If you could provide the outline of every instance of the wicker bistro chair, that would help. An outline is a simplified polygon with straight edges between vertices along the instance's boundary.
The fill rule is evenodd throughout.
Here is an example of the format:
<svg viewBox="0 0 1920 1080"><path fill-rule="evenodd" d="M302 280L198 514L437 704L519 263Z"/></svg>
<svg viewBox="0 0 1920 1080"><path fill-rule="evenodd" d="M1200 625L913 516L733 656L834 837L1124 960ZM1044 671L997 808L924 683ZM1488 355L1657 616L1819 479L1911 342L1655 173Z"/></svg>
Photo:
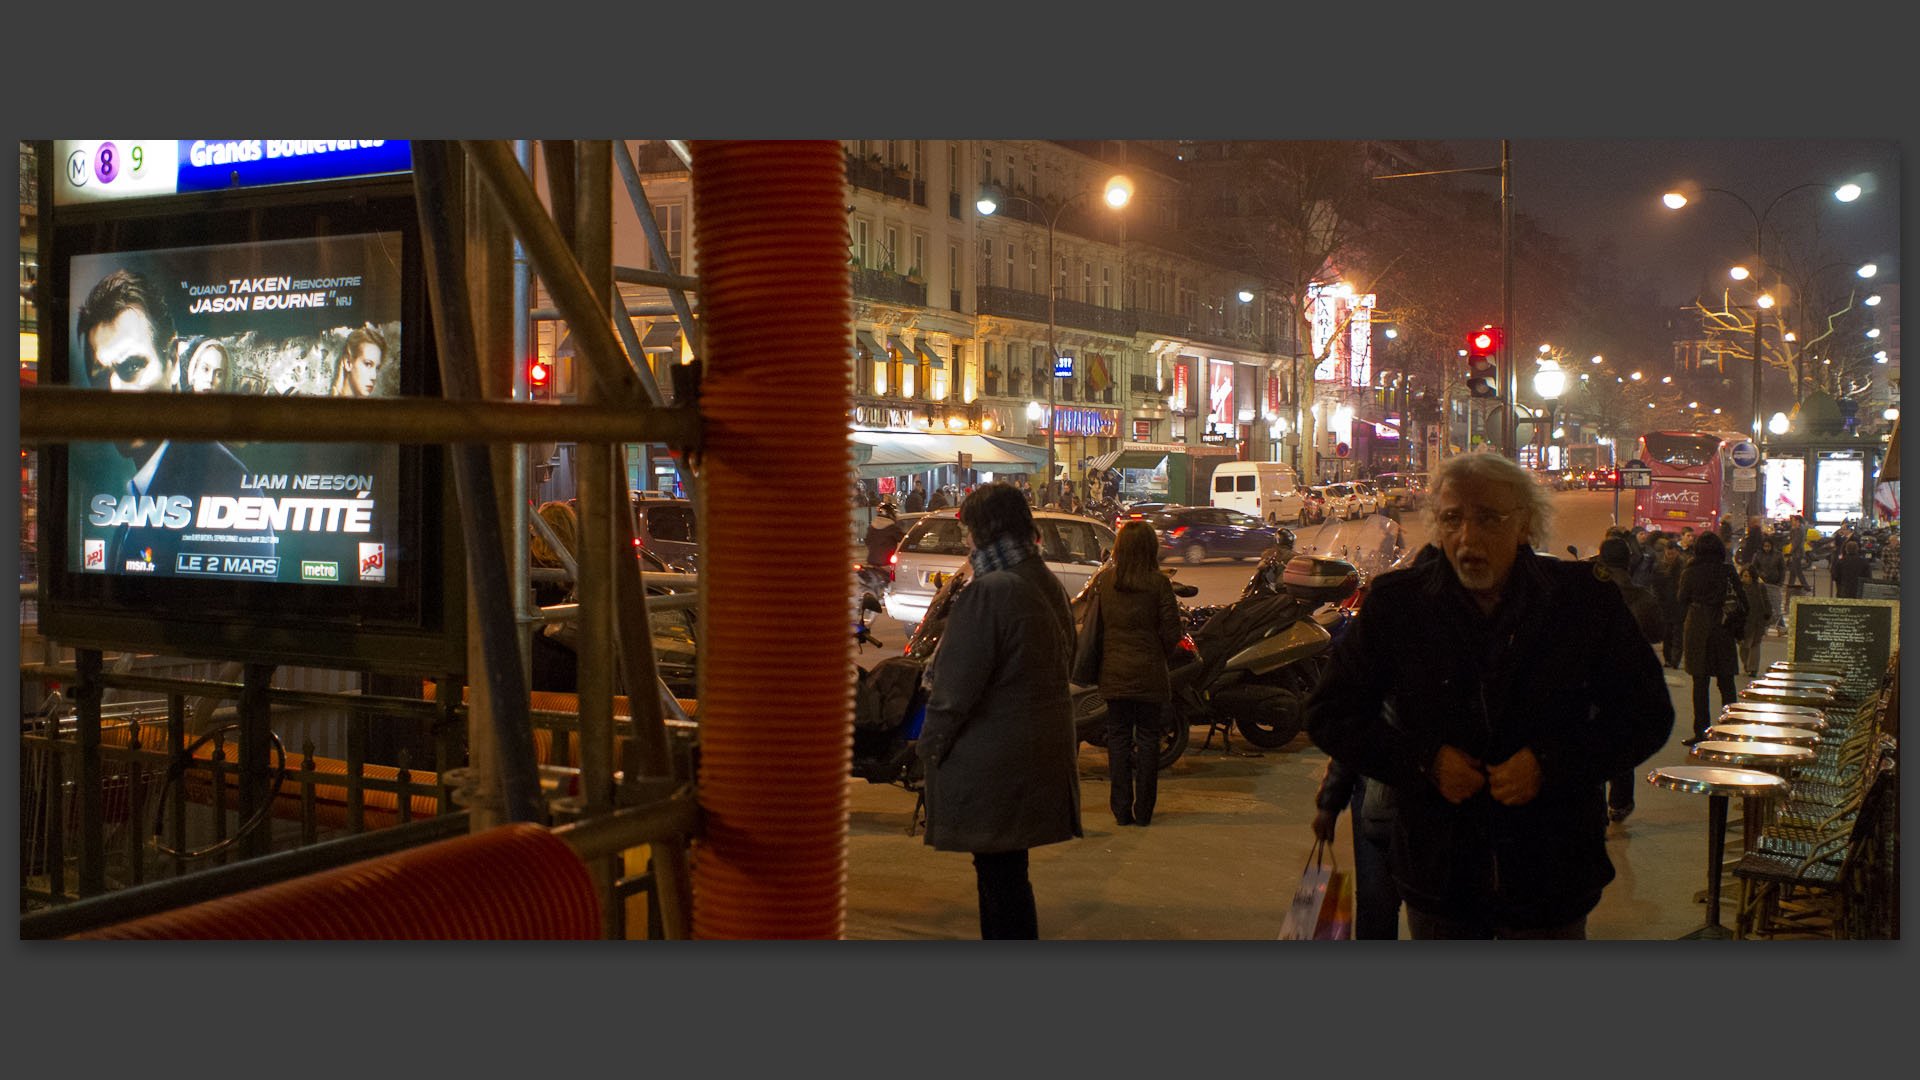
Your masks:
<svg viewBox="0 0 1920 1080"><path fill-rule="evenodd" d="M1887 858L1881 834L1892 825L1883 810L1898 782L1893 757L1881 757L1857 811L1845 829L1836 829L1803 855L1786 855L1759 849L1746 853L1733 870L1741 886L1734 934L1740 938L1819 934L1833 938L1862 937L1875 932L1890 899L1883 894L1894 876L1875 864Z"/></svg>

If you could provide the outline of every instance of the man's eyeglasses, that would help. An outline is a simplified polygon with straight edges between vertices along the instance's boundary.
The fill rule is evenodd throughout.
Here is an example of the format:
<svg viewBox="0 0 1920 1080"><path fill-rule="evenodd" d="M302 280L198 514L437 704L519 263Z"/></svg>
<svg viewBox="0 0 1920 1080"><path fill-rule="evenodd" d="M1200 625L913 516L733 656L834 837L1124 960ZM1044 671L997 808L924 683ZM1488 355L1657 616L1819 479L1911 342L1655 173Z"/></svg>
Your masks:
<svg viewBox="0 0 1920 1080"><path fill-rule="evenodd" d="M1469 520L1477 528L1484 531L1503 526L1520 513L1520 507L1504 512L1496 512L1486 509L1478 509L1469 513L1454 508L1436 514L1436 523L1443 533L1453 534L1460 532Z"/></svg>

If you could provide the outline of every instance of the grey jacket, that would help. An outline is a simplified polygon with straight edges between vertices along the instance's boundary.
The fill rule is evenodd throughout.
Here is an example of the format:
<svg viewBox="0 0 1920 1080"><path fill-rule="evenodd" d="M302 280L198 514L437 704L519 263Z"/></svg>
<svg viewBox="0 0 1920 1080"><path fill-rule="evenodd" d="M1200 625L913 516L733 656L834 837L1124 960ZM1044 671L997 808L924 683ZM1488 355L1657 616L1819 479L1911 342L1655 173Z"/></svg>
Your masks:
<svg viewBox="0 0 1920 1080"><path fill-rule="evenodd" d="M982 852L1022 850L1081 836L1078 745L1070 704L1068 675L1075 638L1062 589L1042 560L1035 558L977 577L957 598L931 666L931 689L923 729L915 747L926 763L926 843L940 850Z"/></svg>

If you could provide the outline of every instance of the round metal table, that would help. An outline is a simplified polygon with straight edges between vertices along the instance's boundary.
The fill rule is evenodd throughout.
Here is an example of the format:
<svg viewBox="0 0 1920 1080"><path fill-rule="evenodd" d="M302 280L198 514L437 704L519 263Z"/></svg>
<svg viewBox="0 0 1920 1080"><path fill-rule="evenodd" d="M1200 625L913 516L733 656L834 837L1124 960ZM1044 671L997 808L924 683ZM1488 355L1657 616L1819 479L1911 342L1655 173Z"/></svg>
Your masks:
<svg viewBox="0 0 1920 1080"><path fill-rule="evenodd" d="M1737 700L1723 707L1750 712L1796 716L1815 719L1824 719L1824 710L1816 707L1772 702L1744 700Z"/></svg>
<svg viewBox="0 0 1920 1080"><path fill-rule="evenodd" d="M1749 709L1739 704L1724 707L1715 723L1757 724L1800 728L1816 731L1824 729L1826 725L1824 718L1816 714L1811 716Z"/></svg>
<svg viewBox="0 0 1920 1080"><path fill-rule="evenodd" d="M1835 702L1835 694L1823 688L1795 687L1756 681L1748 685L1738 693L1738 700L1764 703L1807 706L1819 708L1831 707Z"/></svg>
<svg viewBox="0 0 1920 1080"><path fill-rule="evenodd" d="M1684 936L1691 938L1727 939L1733 935L1721 923L1719 910L1725 834L1729 797L1768 798L1786 794L1789 783L1781 777L1755 770L1704 765L1673 765L1656 767L1646 774L1646 780L1655 786L1672 790L1709 796L1707 918L1705 926Z"/></svg>
<svg viewBox="0 0 1920 1080"><path fill-rule="evenodd" d="M1745 722L1724 722L1710 727L1707 733L1711 741L1752 742L1761 742L1800 747L1814 747L1818 741L1818 734L1809 729Z"/></svg>
<svg viewBox="0 0 1920 1080"><path fill-rule="evenodd" d="M1847 672L1846 666L1832 662L1784 660L1774 662L1769 666L1768 671L1791 672L1804 672L1827 675L1844 678Z"/></svg>

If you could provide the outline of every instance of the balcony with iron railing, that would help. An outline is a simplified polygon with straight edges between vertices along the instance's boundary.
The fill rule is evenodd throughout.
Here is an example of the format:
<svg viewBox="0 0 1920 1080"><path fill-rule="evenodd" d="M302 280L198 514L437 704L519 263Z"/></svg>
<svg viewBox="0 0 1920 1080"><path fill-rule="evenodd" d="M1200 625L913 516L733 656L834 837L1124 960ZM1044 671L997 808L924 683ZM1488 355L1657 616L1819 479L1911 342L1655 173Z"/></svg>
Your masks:
<svg viewBox="0 0 1920 1080"><path fill-rule="evenodd" d="M912 176L904 166L890 166L874 158L858 158L848 155L846 159L847 178L850 185L914 203L926 207L925 182Z"/></svg>
<svg viewBox="0 0 1920 1080"><path fill-rule="evenodd" d="M927 306L927 288L924 282L915 282L890 270L856 267L851 270L853 292L855 296L890 303L923 307Z"/></svg>
<svg viewBox="0 0 1920 1080"><path fill-rule="evenodd" d="M1129 308L1126 313L1135 320L1136 332L1169 337L1192 337L1192 324L1186 316L1147 309Z"/></svg>
<svg viewBox="0 0 1920 1080"><path fill-rule="evenodd" d="M1048 320L1047 300L1045 295L1004 287L983 285L976 288L978 314L1018 318L1043 323Z"/></svg>

